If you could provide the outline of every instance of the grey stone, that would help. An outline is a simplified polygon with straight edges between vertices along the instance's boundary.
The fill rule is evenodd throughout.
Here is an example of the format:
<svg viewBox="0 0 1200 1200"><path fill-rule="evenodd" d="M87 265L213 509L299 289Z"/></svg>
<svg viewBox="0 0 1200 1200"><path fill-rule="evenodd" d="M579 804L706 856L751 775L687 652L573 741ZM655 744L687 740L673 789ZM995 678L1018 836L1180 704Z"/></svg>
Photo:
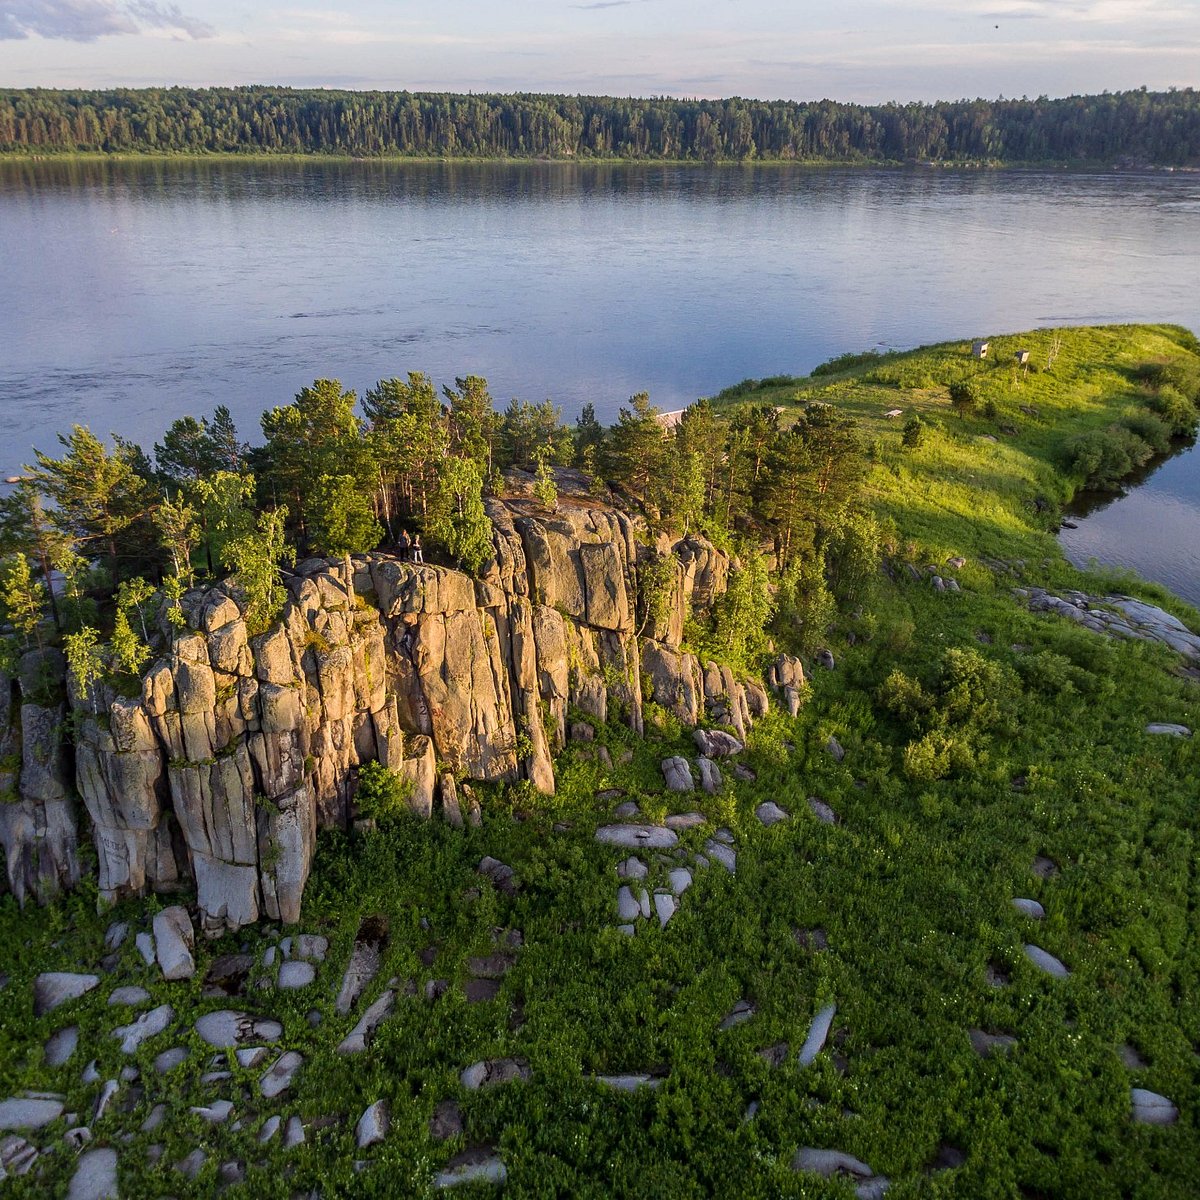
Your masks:
<svg viewBox="0 0 1200 1200"><path fill-rule="evenodd" d="M1041 920L1045 918L1045 909L1038 901L1027 898L1013 898L1012 903L1013 907L1019 912L1034 919Z"/></svg>
<svg viewBox="0 0 1200 1200"><path fill-rule="evenodd" d="M154 940L151 934L143 931L136 934L135 943L137 950L147 965L153 965L155 961L155 953Z"/></svg>
<svg viewBox="0 0 1200 1200"><path fill-rule="evenodd" d="M260 1129L258 1136L258 1140L260 1144L264 1144L272 1140L277 1134L282 1123L282 1118L278 1115L273 1115L265 1121Z"/></svg>
<svg viewBox="0 0 1200 1200"><path fill-rule="evenodd" d="M617 892L617 905L619 918L623 921L636 920L641 914L641 908L628 886L622 886Z"/></svg>
<svg viewBox="0 0 1200 1200"><path fill-rule="evenodd" d="M99 1082L100 1078L97 1062L93 1059L88 1063L83 1072L81 1077L83 1082L89 1084Z"/></svg>
<svg viewBox="0 0 1200 1200"><path fill-rule="evenodd" d="M222 1010L205 1014L196 1021L195 1030L203 1041L216 1048L232 1048L238 1045L258 1041L275 1042L282 1034L282 1025L275 1020L253 1017L243 1012Z"/></svg>
<svg viewBox="0 0 1200 1200"><path fill-rule="evenodd" d="M99 984L100 979L98 975L66 972L51 972L40 974L35 980L33 989L34 1005L34 1015L40 1017L62 1005L87 993Z"/></svg>
<svg viewBox="0 0 1200 1200"><path fill-rule="evenodd" d="M728 872L732 874L736 874L736 853L731 847L714 839L710 839L705 842L704 849L708 856L717 862Z"/></svg>
<svg viewBox="0 0 1200 1200"><path fill-rule="evenodd" d="M20 1129L35 1129L54 1121L64 1113L64 1104L59 1100L43 1099L11 1098L0 1102L0 1131Z"/></svg>
<svg viewBox="0 0 1200 1200"><path fill-rule="evenodd" d="M499 860L486 855L481 861L477 869L478 873L491 880L497 889L509 895L515 894L519 887L519 883L512 868Z"/></svg>
<svg viewBox="0 0 1200 1200"><path fill-rule="evenodd" d="M837 763L841 763L845 757L845 751L837 739L831 735L826 744L826 750Z"/></svg>
<svg viewBox="0 0 1200 1200"><path fill-rule="evenodd" d="M272 1099L280 1095L290 1087L296 1074L303 1063L303 1057L295 1051L288 1051L281 1055L260 1080L259 1089L264 1098Z"/></svg>
<svg viewBox="0 0 1200 1200"><path fill-rule="evenodd" d="M180 1066L187 1060L189 1053L185 1047L175 1047L159 1053L154 1061L155 1070L159 1074L166 1074Z"/></svg>
<svg viewBox="0 0 1200 1200"><path fill-rule="evenodd" d="M8 1176L19 1177L27 1175L36 1163L39 1156L38 1148L25 1139L15 1135L0 1138L0 1183Z"/></svg>
<svg viewBox="0 0 1200 1200"><path fill-rule="evenodd" d="M1032 872L1041 879L1049 879L1059 875L1059 868L1051 859L1043 855L1039 855L1035 857L1032 867Z"/></svg>
<svg viewBox="0 0 1200 1200"><path fill-rule="evenodd" d="M758 819L763 826L768 827L789 819L790 814L772 801L768 801L758 805L755 811Z"/></svg>
<svg viewBox="0 0 1200 1200"><path fill-rule="evenodd" d="M1131 1071L1144 1069L1148 1065L1145 1059L1135 1047L1125 1042L1119 1049L1119 1055L1124 1066Z"/></svg>
<svg viewBox="0 0 1200 1200"><path fill-rule="evenodd" d="M102 1118L120 1089L120 1084L115 1078L105 1081L95 1107L94 1118L97 1122Z"/></svg>
<svg viewBox="0 0 1200 1200"><path fill-rule="evenodd" d="M616 818L620 820L626 820L637 815L640 811L637 803L633 801L626 801L616 806L613 811Z"/></svg>
<svg viewBox="0 0 1200 1200"><path fill-rule="evenodd" d="M1043 949L1033 944L1025 944L1024 951L1028 959L1041 970L1055 978L1064 979L1070 975L1069 969L1058 959Z"/></svg>
<svg viewBox="0 0 1200 1200"><path fill-rule="evenodd" d="M837 816L831 807L823 801L815 797L809 797L808 803L813 814L823 823L831 825L838 823Z"/></svg>
<svg viewBox="0 0 1200 1200"><path fill-rule="evenodd" d="M323 962L328 950L328 939L322 935L301 934L296 937L293 948L293 957L316 962Z"/></svg>
<svg viewBox="0 0 1200 1200"><path fill-rule="evenodd" d="M822 1049L828 1036L836 1010L836 1005L830 1004L820 1009L812 1021L808 1034L798 1056L798 1060L801 1066L808 1066L813 1062Z"/></svg>
<svg viewBox="0 0 1200 1200"><path fill-rule="evenodd" d="M244 1182L246 1174L245 1164L239 1160L233 1160L220 1164L217 1177L218 1183L222 1188L236 1185Z"/></svg>
<svg viewBox="0 0 1200 1200"><path fill-rule="evenodd" d="M382 1022L394 1009L395 993L388 989L368 1007L352 1031L339 1044L336 1051L340 1054L353 1054L365 1051L375 1031Z"/></svg>
<svg viewBox="0 0 1200 1200"><path fill-rule="evenodd" d="M668 873L668 877L671 889L675 896L681 896L693 882L692 872L685 867L672 868Z"/></svg>
<svg viewBox="0 0 1200 1200"><path fill-rule="evenodd" d="M664 822L667 828L676 831L699 827L708 823L706 818L703 814L696 812L668 815Z"/></svg>
<svg viewBox="0 0 1200 1200"><path fill-rule="evenodd" d="M678 904L674 896L668 893L657 892L654 896L654 905L660 924L664 929L677 910Z"/></svg>
<svg viewBox="0 0 1200 1200"><path fill-rule="evenodd" d="M710 758L701 757L697 760L697 764L701 779L701 787L708 794L716 795L721 792L723 785L723 779L719 768Z"/></svg>
<svg viewBox="0 0 1200 1200"><path fill-rule="evenodd" d="M140 1127L142 1132L152 1132L157 1129L161 1125L167 1114L167 1105L160 1103L155 1105L145 1119Z"/></svg>
<svg viewBox="0 0 1200 1200"><path fill-rule="evenodd" d="M232 1078L232 1073L227 1070L212 1070L201 1075L201 1083L205 1085L210 1085L221 1082Z"/></svg>
<svg viewBox="0 0 1200 1200"><path fill-rule="evenodd" d="M78 1152L92 1140L92 1131L86 1126L78 1126L67 1130L63 1137L63 1141L69 1148Z"/></svg>
<svg viewBox="0 0 1200 1200"><path fill-rule="evenodd" d="M436 1140L443 1141L462 1135L464 1127L460 1108L456 1101L449 1100L440 1102L435 1109L429 1124L430 1136Z"/></svg>
<svg viewBox="0 0 1200 1200"><path fill-rule="evenodd" d="M169 1005L162 1005L143 1014L132 1024L116 1028L111 1035L120 1040L122 1049L126 1054L135 1052L141 1043L164 1032L169 1026L174 1017L174 1009Z"/></svg>
<svg viewBox="0 0 1200 1200"><path fill-rule="evenodd" d="M1143 1088L1131 1088L1132 1115L1134 1122L1158 1125L1173 1125L1178 1119L1178 1107L1166 1097Z"/></svg>
<svg viewBox="0 0 1200 1200"><path fill-rule="evenodd" d="M620 924L616 927L621 934L631 937L634 936L636 932L636 928L634 924Z"/></svg>
<svg viewBox="0 0 1200 1200"><path fill-rule="evenodd" d="M67 1200L116 1200L119 1194L117 1173L118 1157L116 1150L109 1148L100 1148L86 1152L80 1156L67 1193Z"/></svg>
<svg viewBox="0 0 1200 1200"><path fill-rule="evenodd" d="M526 1080L530 1078L530 1071L528 1065L524 1060L512 1058L490 1060L483 1060L472 1064L460 1073L460 1083L466 1090L473 1091L518 1080Z"/></svg>
<svg viewBox="0 0 1200 1200"><path fill-rule="evenodd" d="M720 1030L727 1030L745 1022L755 1015L757 1009L750 1001L742 999L738 1001L727 1016L720 1023Z"/></svg>
<svg viewBox="0 0 1200 1200"><path fill-rule="evenodd" d="M793 1170L818 1174L828 1178L843 1176L861 1180L870 1179L874 1174L872 1168L860 1160L844 1152L828 1149L805 1147L798 1150L792 1162Z"/></svg>
<svg viewBox="0 0 1200 1200"><path fill-rule="evenodd" d="M992 1034L977 1028L973 1028L968 1033L973 1050L982 1058L987 1058L997 1053L1005 1053L1015 1048L1018 1043L1016 1037L1006 1034Z"/></svg>
<svg viewBox="0 0 1200 1200"><path fill-rule="evenodd" d="M191 1108L191 1112L210 1124L221 1124L225 1122L233 1111L233 1105L231 1101L224 1099L220 1099L207 1106L196 1106Z"/></svg>
<svg viewBox="0 0 1200 1200"><path fill-rule="evenodd" d="M379 1100L370 1105L359 1118L355 1130L357 1148L361 1150L383 1141L386 1137L390 1126L390 1118L386 1102Z"/></svg>
<svg viewBox="0 0 1200 1200"><path fill-rule="evenodd" d="M292 1115L288 1120L284 1130L283 1139L283 1146L285 1150L291 1150L306 1142L305 1130L300 1117Z"/></svg>
<svg viewBox="0 0 1200 1200"><path fill-rule="evenodd" d="M692 791L694 786L689 765L687 759L679 756L672 756L662 761L661 768L667 789L674 792L687 792Z"/></svg>
<svg viewBox="0 0 1200 1200"><path fill-rule="evenodd" d="M151 995L145 988L135 985L128 985L116 988L109 996L107 1003L111 1006L123 1005L128 1006L138 1006L149 1002Z"/></svg>
<svg viewBox="0 0 1200 1200"><path fill-rule="evenodd" d="M616 870L619 877L629 879L639 880L645 878L648 872L647 866L640 860L633 855L619 863Z"/></svg>
<svg viewBox="0 0 1200 1200"><path fill-rule="evenodd" d="M600 827L595 834L595 841L628 849L657 849L674 847L678 841L678 836L673 830L658 826L634 824L616 824Z"/></svg>
<svg viewBox="0 0 1200 1200"><path fill-rule="evenodd" d="M140 1077L140 1072L137 1067L131 1065L123 1066L120 1072L120 1078L122 1082L131 1083L136 1082Z"/></svg>
<svg viewBox="0 0 1200 1200"><path fill-rule="evenodd" d="M195 974L195 964L192 952L194 944L194 933L190 919L185 909L180 906L172 906L162 910L155 915L153 925L156 958L166 980L171 981L190 979Z"/></svg>
<svg viewBox="0 0 1200 1200"><path fill-rule="evenodd" d="M79 1030L77 1026L71 1026L59 1030L48 1039L44 1047L44 1060L46 1065L50 1067L58 1067L64 1065L73 1055L77 1047L79 1035Z"/></svg>
<svg viewBox="0 0 1200 1200"><path fill-rule="evenodd" d="M196 1148L181 1160L175 1164L175 1170L190 1180L197 1178L207 1161L207 1155L202 1149Z"/></svg>
<svg viewBox="0 0 1200 1200"><path fill-rule="evenodd" d="M278 985L280 989L291 990L302 988L309 985L315 980L315 968L312 963L298 960L286 961L280 966L278 976Z"/></svg>
<svg viewBox="0 0 1200 1200"><path fill-rule="evenodd" d="M129 925L125 922L113 922L106 931L105 948L109 951L115 951L121 947L125 941L129 930Z"/></svg>
<svg viewBox="0 0 1200 1200"><path fill-rule="evenodd" d="M835 660L832 652L827 649L819 649L815 656L815 662L824 669L831 670L835 669Z"/></svg>
<svg viewBox="0 0 1200 1200"><path fill-rule="evenodd" d="M709 758L728 757L741 752L744 748L743 743L733 736L723 730L706 730L697 728L693 732L693 738L698 750L701 755Z"/></svg>
<svg viewBox="0 0 1200 1200"><path fill-rule="evenodd" d="M1191 730L1182 724L1162 723L1155 722L1146 725L1145 730L1147 734L1172 736L1185 738L1191 736Z"/></svg>
<svg viewBox="0 0 1200 1200"><path fill-rule="evenodd" d="M615 1075L598 1075L593 1077L597 1083L617 1091L631 1092L644 1088L657 1088L663 1082L662 1078L640 1073L630 1073Z"/></svg>
<svg viewBox="0 0 1200 1200"><path fill-rule="evenodd" d="M500 1186L507 1181L507 1172L504 1162L493 1152L482 1149L465 1152L451 1159L446 1168L435 1176L432 1187L440 1190L466 1184L484 1182Z"/></svg>
<svg viewBox="0 0 1200 1200"><path fill-rule="evenodd" d="M269 1052L266 1047L256 1046L252 1047L240 1048L235 1051L235 1059L239 1067L243 1069L252 1069L262 1064L268 1056Z"/></svg>

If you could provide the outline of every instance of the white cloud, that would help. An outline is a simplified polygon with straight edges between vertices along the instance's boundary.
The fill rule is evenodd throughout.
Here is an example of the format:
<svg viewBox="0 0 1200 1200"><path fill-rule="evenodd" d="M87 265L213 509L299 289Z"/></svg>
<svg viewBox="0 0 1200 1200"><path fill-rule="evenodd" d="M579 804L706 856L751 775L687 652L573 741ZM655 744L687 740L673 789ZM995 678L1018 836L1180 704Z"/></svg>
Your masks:
<svg viewBox="0 0 1200 1200"><path fill-rule="evenodd" d="M167 29L181 32L192 38L209 38L216 32L211 26L187 15L174 3L160 3L155 0L127 0L122 5L110 0L0 0L0 40L22 40L35 36L42 39L90 43L102 37L136 34L146 28Z"/></svg>

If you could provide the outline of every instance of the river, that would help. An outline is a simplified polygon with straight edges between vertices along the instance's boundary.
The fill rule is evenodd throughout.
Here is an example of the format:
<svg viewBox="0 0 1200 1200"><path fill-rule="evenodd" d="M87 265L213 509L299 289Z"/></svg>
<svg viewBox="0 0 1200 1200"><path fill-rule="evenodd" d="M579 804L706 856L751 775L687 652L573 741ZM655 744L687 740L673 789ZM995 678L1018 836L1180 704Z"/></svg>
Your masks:
<svg viewBox="0 0 1200 1200"><path fill-rule="evenodd" d="M361 390L381 377L422 369L442 383L469 372L486 376L498 401L552 398L570 418L589 400L606 421L634 391L668 410L751 375L800 374L839 352L1010 332L1039 325L1168 320L1200 330L1200 175L1160 174L549 164L178 161L0 163L0 394L5 418L0 473L10 474L75 421L151 444L174 417L228 404L247 438L257 435L257 416L321 375ZM1176 556L1181 535L1195 545L1200 486L1196 451L1172 463L1172 503L1183 505L1183 532L1169 534L1161 553ZM1158 472L1135 494L1152 509L1129 517L1141 545L1146 522L1162 521ZM1118 557L1156 579L1163 570Z"/></svg>

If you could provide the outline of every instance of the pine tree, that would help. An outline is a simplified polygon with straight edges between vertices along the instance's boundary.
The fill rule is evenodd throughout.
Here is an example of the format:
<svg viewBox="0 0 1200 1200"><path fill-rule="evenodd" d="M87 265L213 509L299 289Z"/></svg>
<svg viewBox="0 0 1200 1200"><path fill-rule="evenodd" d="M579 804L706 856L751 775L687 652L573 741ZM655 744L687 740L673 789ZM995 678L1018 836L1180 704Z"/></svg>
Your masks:
<svg viewBox="0 0 1200 1200"><path fill-rule="evenodd" d="M41 624L44 615L46 599L46 587L33 577L28 558L23 554L19 553L10 557L5 564L0 594L7 619L28 646L32 636L40 650L43 646Z"/></svg>
<svg viewBox="0 0 1200 1200"><path fill-rule="evenodd" d="M263 633L277 616L287 598L287 591L282 585L281 562L295 563L295 552L287 543L285 534L286 508L262 511L254 528L231 539L223 548L223 562L234 574L245 599L245 621L251 633Z"/></svg>
<svg viewBox="0 0 1200 1200"><path fill-rule="evenodd" d="M469 572L476 575L493 554L491 523L485 511L482 499L483 483L479 465L471 459L448 457L442 462L426 525L427 537L442 547Z"/></svg>

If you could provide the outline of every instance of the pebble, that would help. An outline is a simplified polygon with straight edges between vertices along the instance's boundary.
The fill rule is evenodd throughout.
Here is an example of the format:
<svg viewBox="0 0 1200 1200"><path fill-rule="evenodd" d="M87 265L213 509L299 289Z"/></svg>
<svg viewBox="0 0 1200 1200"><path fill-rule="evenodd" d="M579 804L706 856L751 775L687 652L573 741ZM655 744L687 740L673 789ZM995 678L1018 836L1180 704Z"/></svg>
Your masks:
<svg viewBox="0 0 1200 1200"><path fill-rule="evenodd" d="M85 1126L78 1126L67 1130L63 1137L64 1143L70 1148L77 1151L81 1150L92 1138L91 1129Z"/></svg>
<svg viewBox="0 0 1200 1200"><path fill-rule="evenodd" d="M1144 1069L1147 1065L1146 1061L1135 1047L1127 1043L1120 1046L1119 1055L1124 1066L1131 1071Z"/></svg>
<svg viewBox="0 0 1200 1200"><path fill-rule="evenodd" d="M758 805L755 811L757 818L763 826L768 827L789 819L790 814L772 801L768 801Z"/></svg>
<svg viewBox="0 0 1200 1200"><path fill-rule="evenodd" d="M67 1200L115 1200L119 1196L117 1174L118 1157L116 1150L109 1148L100 1148L86 1152L80 1156L67 1193Z"/></svg>
<svg viewBox="0 0 1200 1200"><path fill-rule="evenodd" d="M314 981L316 972L313 964L306 961L293 960L284 962L280 967L278 975L278 987L287 990L293 990L308 986Z"/></svg>
<svg viewBox="0 0 1200 1200"><path fill-rule="evenodd" d="M73 1055L77 1047L79 1035L79 1030L77 1026L71 1026L59 1030L50 1037L45 1044L44 1051L44 1060L46 1065L50 1067L58 1067L64 1065Z"/></svg>
<svg viewBox="0 0 1200 1200"><path fill-rule="evenodd" d="M477 872L491 880L498 890L508 895L512 895L519 889L519 883L512 868L506 864L490 856L484 856L477 867Z"/></svg>
<svg viewBox="0 0 1200 1200"><path fill-rule="evenodd" d="M288 1120L284 1130L282 1147L286 1150L291 1150L306 1142L306 1136L302 1120L297 1116L293 1115Z"/></svg>
<svg viewBox="0 0 1200 1200"><path fill-rule="evenodd" d="M244 1069L251 1069L262 1064L270 1053L266 1047L254 1047L240 1048L235 1051L235 1058L239 1066Z"/></svg>
<svg viewBox="0 0 1200 1200"><path fill-rule="evenodd" d="M702 813L694 812L681 813L669 815L665 821L666 827L675 831L684 830L701 826L707 823L707 819Z"/></svg>
<svg viewBox="0 0 1200 1200"><path fill-rule="evenodd" d="M57 1119L64 1112L64 1105L60 1100L41 1099L11 1098L0 1102L0 1130L29 1129L39 1128Z"/></svg>
<svg viewBox="0 0 1200 1200"><path fill-rule="evenodd" d="M1041 920L1045 918L1045 909L1038 901L1027 898L1014 898L1011 903L1015 909L1025 915L1034 919Z"/></svg>
<svg viewBox="0 0 1200 1200"><path fill-rule="evenodd" d="M195 973L195 964L192 951L194 944L194 933L188 912L181 906L176 905L161 910L154 916L153 925L155 955L165 980L174 981L190 979Z"/></svg>
<svg viewBox="0 0 1200 1200"><path fill-rule="evenodd" d="M439 1102L436 1107L429 1123L430 1136L436 1140L443 1141L461 1135L464 1129L461 1111L457 1102L450 1100Z"/></svg>
<svg viewBox="0 0 1200 1200"><path fill-rule="evenodd" d="M870 1166L849 1154L836 1150L805 1147L798 1150L792 1162L793 1170L817 1173L829 1179L837 1175L847 1175L860 1180L871 1178L875 1174Z"/></svg>
<svg viewBox="0 0 1200 1200"><path fill-rule="evenodd" d="M712 839L705 841L704 849L708 856L717 862L728 872L732 874L736 874L736 853L732 848L722 842Z"/></svg>
<svg viewBox="0 0 1200 1200"><path fill-rule="evenodd" d="M1131 1088L1132 1117L1135 1122L1147 1124L1164 1125L1174 1124L1178 1118L1178 1107L1166 1097L1143 1088Z"/></svg>
<svg viewBox="0 0 1200 1200"><path fill-rule="evenodd" d="M507 1181L507 1171L504 1163L494 1152L486 1150L474 1150L465 1152L451 1159L446 1168L434 1177L433 1186L439 1190L476 1182L485 1182L501 1186Z"/></svg>
<svg viewBox="0 0 1200 1200"><path fill-rule="evenodd" d="M205 1014L196 1021L195 1030L203 1041L215 1048L232 1048L242 1043L261 1040L270 1042L278 1040L284 1030L278 1021L253 1017L246 1013L229 1010L220 1010Z"/></svg>
<svg viewBox="0 0 1200 1200"><path fill-rule="evenodd" d="M619 932L626 936L634 936L636 932L636 928L634 924L619 924L617 928Z"/></svg>
<svg viewBox="0 0 1200 1200"><path fill-rule="evenodd" d="M619 877L629 879L639 880L645 878L648 873L648 866L635 856L631 856L619 863L616 869Z"/></svg>
<svg viewBox="0 0 1200 1200"><path fill-rule="evenodd" d="M94 1117L97 1122L101 1119L120 1089L120 1083L115 1079L110 1079L105 1082L95 1107Z"/></svg>
<svg viewBox="0 0 1200 1200"><path fill-rule="evenodd" d="M390 1119L386 1102L379 1100L370 1105L359 1118L356 1127L356 1144L358 1149L365 1149L384 1140L390 1127Z"/></svg>
<svg viewBox="0 0 1200 1200"><path fill-rule="evenodd" d="M801 1066L808 1066L813 1062L822 1049L828 1036L836 1010L836 1004L829 1004L819 1010L812 1022L807 1036L797 1058Z"/></svg>
<svg viewBox="0 0 1200 1200"><path fill-rule="evenodd" d="M136 1006L148 1003L152 996L145 988L134 985L117 987L109 996L107 1003L111 1006L123 1005L128 1006Z"/></svg>
<svg viewBox="0 0 1200 1200"><path fill-rule="evenodd" d="M189 1051L184 1047L175 1047L160 1053L154 1060L155 1071L160 1075L168 1073L184 1063L188 1057Z"/></svg>
<svg viewBox="0 0 1200 1200"><path fill-rule="evenodd" d="M129 925L125 922L113 922L106 932L104 947L109 951L114 951L120 948L126 940L129 930Z"/></svg>
<svg viewBox="0 0 1200 1200"><path fill-rule="evenodd" d="M366 1009L356 1026L337 1046L337 1054L352 1054L364 1052L376 1029L394 1009L395 993L388 989Z"/></svg>
<svg viewBox="0 0 1200 1200"><path fill-rule="evenodd" d="M81 1077L83 1082L89 1084L99 1082L100 1078L97 1062L93 1059L88 1063L83 1072Z"/></svg>
<svg viewBox="0 0 1200 1200"><path fill-rule="evenodd" d="M98 975L66 972L51 972L38 975L33 986L34 1015L40 1017L69 1001L80 997L97 986L100 980Z"/></svg>
<svg viewBox="0 0 1200 1200"><path fill-rule="evenodd" d="M1042 879L1049 879L1059 875L1059 868L1052 859L1043 855L1036 855L1032 867L1033 874Z"/></svg>
<svg viewBox="0 0 1200 1200"><path fill-rule="evenodd" d="M708 794L713 795L719 794L723 787L723 779L719 768L713 760L702 756L696 762L699 770L702 789Z"/></svg>
<svg viewBox="0 0 1200 1200"><path fill-rule="evenodd" d="M147 932L139 932L135 939L135 946L147 966L155 964L155 949L153 937Z"/></svg>
<svg viewBox="0 0 1200 1200"><path fill-rule="evenodd" d="M259 1083L259 1089L264 1098L272 1099L280 1095L289 1088L297 1072L303 1063L303 1058L298 1052L288 1051L281 1055L272 1066L262 1077Z"/></svg>
<svg viewBox="0 0 1200 1200"><path fill-rule="evenodd" d="M845 757L845 750L834 736L831 735L827 741L825 749L837 763L841 763Z"/></svg>
<svg viewBox="0 0 1200 1200"><path fill-rule="evenodd" d="M833 825L838 823L837 815L827 803L815 797L809 797L808 803L813 814L823 823Z"/></svg>
<svg viewBox="0 0 1200 1200"><path fill-rule="evenodd" d="M174 1009L169 1005L162 1005L140 1016L133 1024L120 1027L112 1031L112 1036L121 1041L121 1048L126 1053L134 1053L143 1042L164 1032L169 1026L174 1017Z"/></svg>
<svg viewBox="0 0 1200 1200"><path fill-rule="evenodd" d="M39 1150L25 1139L14 1135L0 1139L0 1182L6 1175L23 1176L29 1173L39 1157Z"/></svg>
<svg viewBox="0 0 1200 1200"><path fill-rule="evenodd" d="M160 1103L155 1105L145 1119L140 1127L141 1132L152 1132L160 1126L165 1118L167 1111L166 1104Z"/></svg>
<svg viewBox="0 0 1200 1200"><path fill-rule="evenodd" d="M623 886L618 890L617 897L618 916L622 921L636 920L641 914L641 907L628 886Z"/></svg>
<svg viewBox="0 0 1200 1200"><path fill-rule="evenodd" d="M190 1111L197 1115L210 1124L221 1124L227 1120L233 1109L233 1104L230 1100L220 1099L207 1106L193 1106Z"/></svg>
<svg viewBox="0 0 1200 1200"><path fill-rule="evenodd" d="M630 849L660 849L674 847L678 841L677 834L672 830L664 827L638 824L615 824L597 828L595 835L595 840L602 843Z"/></svg>
<svg viewBox="0 0 1200 1200"><path fill-rule="evenodd" d="M621 820L624 820L637 815L640 811L637 803L633 801L626 801L616 806L614 810L614 816Z"/></svg>
<svg viewBox="0 0 1200 1200"><path fill-rule="evenodd" d="M264 1144L272 1140L277 1134L282 1123L282 1118L278 1115L273 1115L266 1120L260 1129L258 1136L258 1140L260 1144Z"/></svg>
<svg viewBox="0 0 1200 1200"><path fill-rule="evenodd" d="M1067 978L1070 974L1069 969L1058 959L1043 949L1033 944L1024 944L1024 951L1028 959L1041 970L1055 978Z"/></svg>
<svg viewBox="0 0 1200 1200"><path fill-rule="evenodd" d="M691 886L693 879L691 871L682 867L672 868L668 873L668 877L671 889L675 896L679 896Z"/></svg>
<svg viewBox="0 0 1200 1200"><path fill-rule="evenodd" d="M719 1028L723 1030L727 1030L747 1021L755 1015L757 1009L750 1001L742 999L735 1004L730 1012L721 1022Z"/></svg>
<svg viewBox="0 0 1200 1200"><path fill-rule="evenodd" d="M654 906L659 919L661 928L665 928L677 910L678 904L674 896L668 893L656 892L654 896Z"/></svg>
<svg viewBox="0 0 1200 1200"><path fill-rule="evenodd" d="M175 1164L175 1170L189 1179L193 1180L199 1175L207 1160L207 1156L202 1149L196 1148L183 1159Z"/></svg>

